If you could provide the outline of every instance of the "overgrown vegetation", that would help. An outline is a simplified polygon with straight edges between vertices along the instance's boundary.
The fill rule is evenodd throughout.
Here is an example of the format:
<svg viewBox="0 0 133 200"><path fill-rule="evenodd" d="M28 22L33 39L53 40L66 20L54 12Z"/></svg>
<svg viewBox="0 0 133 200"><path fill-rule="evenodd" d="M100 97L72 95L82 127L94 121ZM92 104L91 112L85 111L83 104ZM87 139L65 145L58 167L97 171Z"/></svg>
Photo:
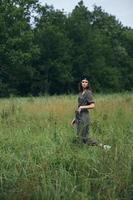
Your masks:
<svg viewBox="0 0 133 200"><path fill-rule="evenodd" d="M47 96L20 98L13 97L0 100L0 199L4 200L27 200L31 199L40 200L68 200L72 199L77 200L109 200L116 199L120 200L131 199L133 194L132 181L133 173L132 175L133 159L132 149L133 121L133 95L129 93L122 94L102 95L95 95L96 105L95 109L91 111L91 136L104 143L112 146L111 151L106 151L98 147L83 145L77 145L72 143L75 132L70 125L74 112L77 101L77 97L72 95L66 96L55 96L51 97Z"/></svg>

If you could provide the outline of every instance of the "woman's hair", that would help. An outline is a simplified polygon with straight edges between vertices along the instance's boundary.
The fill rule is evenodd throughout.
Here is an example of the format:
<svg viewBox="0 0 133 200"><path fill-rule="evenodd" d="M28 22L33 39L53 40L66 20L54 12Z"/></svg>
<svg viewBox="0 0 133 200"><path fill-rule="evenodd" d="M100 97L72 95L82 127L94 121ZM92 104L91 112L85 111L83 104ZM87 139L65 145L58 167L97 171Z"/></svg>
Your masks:
<svg viewBox="0 0 133 200"><path fill-rule="evenodd" d="M82 83L82 80L87 80L88 81L88 85L86 89L92 90L91 89L91 88L89 80L85 78L86 79L82 79L79 83L79 92L83 92L83 89L81 81Z"/></svg>

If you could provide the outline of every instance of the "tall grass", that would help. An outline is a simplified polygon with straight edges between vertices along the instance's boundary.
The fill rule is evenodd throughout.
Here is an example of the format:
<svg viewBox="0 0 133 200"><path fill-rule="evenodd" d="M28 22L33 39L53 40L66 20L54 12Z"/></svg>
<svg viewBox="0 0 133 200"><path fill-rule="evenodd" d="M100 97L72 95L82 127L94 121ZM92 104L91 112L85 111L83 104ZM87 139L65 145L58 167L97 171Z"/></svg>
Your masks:
<svg viewBox="0 0 133 200"><path fill-rule="evenodd" d="M132 199L133 193L132 181L133 175L133 156L132 152L133 120L133 94L95 95L96 105L95 109L90 111L91 119L91 136L106 144L113 146L109 152L99 148L80 144L78 145L72 143L75 132L70 123L73 117L77 102L77 96L72 95L66 96L41 97L35 98L36 97L18 98L12 97L8 99L1 99L0 102L0 199L5 200L27 200L31 199L36 200L86 200L121 200Z"/></svg>

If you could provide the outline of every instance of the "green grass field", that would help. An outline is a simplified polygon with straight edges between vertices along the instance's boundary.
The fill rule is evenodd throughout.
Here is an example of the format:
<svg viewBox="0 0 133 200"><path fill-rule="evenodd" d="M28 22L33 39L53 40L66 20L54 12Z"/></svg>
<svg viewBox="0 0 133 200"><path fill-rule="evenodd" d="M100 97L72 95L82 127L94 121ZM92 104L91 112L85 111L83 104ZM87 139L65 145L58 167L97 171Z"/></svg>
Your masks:
<svg viewBox="0 0 133 200"><path fill-rule="evenodd" d="M96 104L95 109L90 111L91 119L91 137L97 139L102 142L112 146L111 151L106 151L95 146L77 145L72 143L75 132L70 124L77 104L77 96L72 95L64 96L49 96L34 98L36 97L18 98L12 97L8 99L0 99L0 200L62 200L131 200L133 196L133 155L132 151L133 147L133 94L129 93L123 93L125 94L95 95Z"/></svg>

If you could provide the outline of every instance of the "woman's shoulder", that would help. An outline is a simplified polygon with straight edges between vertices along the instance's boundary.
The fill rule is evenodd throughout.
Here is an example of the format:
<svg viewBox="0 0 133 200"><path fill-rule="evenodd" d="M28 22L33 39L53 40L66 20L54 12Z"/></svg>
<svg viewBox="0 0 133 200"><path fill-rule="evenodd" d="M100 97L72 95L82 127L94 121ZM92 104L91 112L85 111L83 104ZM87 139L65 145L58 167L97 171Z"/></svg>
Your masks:
<svg viewBox="0 0 133 200"><path fill-rule="evenodd" d="M86 94L92 94L92 91L89 89L87 89L86 92Z"/></svg>

